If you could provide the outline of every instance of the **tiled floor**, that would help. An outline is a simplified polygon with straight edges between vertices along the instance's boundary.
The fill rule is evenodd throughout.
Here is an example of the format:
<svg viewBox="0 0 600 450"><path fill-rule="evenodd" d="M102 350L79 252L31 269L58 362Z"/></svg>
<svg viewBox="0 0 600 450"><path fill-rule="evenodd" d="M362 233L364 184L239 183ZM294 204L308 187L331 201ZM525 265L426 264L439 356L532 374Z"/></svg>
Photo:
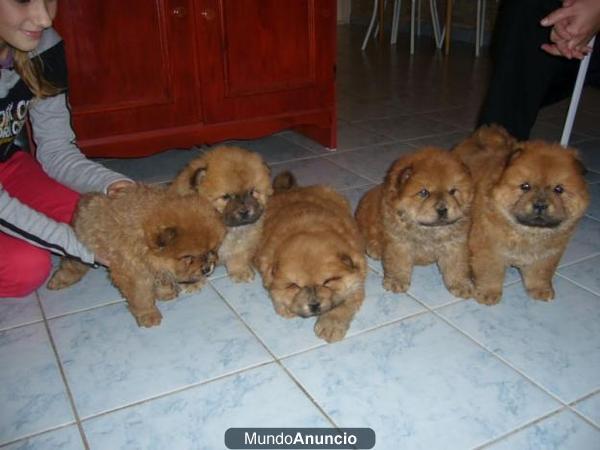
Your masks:
<svg viewBox="0 0 600 450"><path fill-rule="evenodd" d="M509 271L503 302L492 308L452 297L443 287L436 267L417 268L408 295L393 295L383 290L380 264L371 261L366 300L344 341L329 346L314 336L312 320L285 320L276 315L258 279L244 286L229 281L221 268L201 293L159 305L165 317L160 328L139 329L102 270L93 271L79 284L58 294L43 289L25 299L0 300L0 449L174 449L222 449L224 432L230 427L373 427L377 437L376 449L600 449L600 122L600 91L586 90L573 137L589 169L592 204L563 259L555 279L557 299L549 304L526 299L517 273ZM292 168L302 184L328 183L347 195L354 205L368 188L381 180L386 168L398 156L426 144L450 146L471 131L490 62L485 58L474 60L471 46L456 44L448 61L435 52L425 37L412 60L403 41L394 49L371 46L366 54L359 52L361 30L339 29L339 148L335 154L296 134L286 132L243 144L263 155L275 172ZM199 149L188 151L172 151L139 161L103 161L107 165L148 183L168 181ZM542 112L533 135L555 140L560 134L565 103Z"/></svg>

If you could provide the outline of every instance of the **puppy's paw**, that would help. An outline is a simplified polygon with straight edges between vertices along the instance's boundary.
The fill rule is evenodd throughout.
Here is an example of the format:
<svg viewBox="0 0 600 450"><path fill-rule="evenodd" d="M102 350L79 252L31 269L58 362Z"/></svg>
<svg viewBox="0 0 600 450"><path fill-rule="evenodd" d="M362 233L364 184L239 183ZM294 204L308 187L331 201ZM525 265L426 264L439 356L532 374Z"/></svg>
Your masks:
<svg viewBox="0 0 600 450"><path fill-rule="evenodd" d="M59 267L55 272L47 283L47 288L51 290L57 290L66 288L76 283L83 278L89 269L88 266L78 261L69 259L62 259Z"/></svg>
<svg viewBox="0 0 600 450"><path fill-rule="evenodd" d="M490 305L494 305L500 302L502 294L502 291L486 291L479 289L474 289L473 296L476 301L481 304Z"/></svg>
<svg viewBox="0 0 600 450"><path fill-rule="evenodd" d="M162 315L158 309L136 316L136 321L137 319L138 326L143 327L149 328L151 327L160 325L162 319Z"/></svg>
<svg viewBox="0 0 600 450"><path fill-rule="evenodd" d="M235 282L251 282L254 278L255 274L253 268L250 266L238 267L240 268L230 269L228 267L228 274L231 279Z"/></svg>
<svg viewBox="0 0 600 450"><path fill-rule="evenodd" d="M70 273L67 271L59 269L52 276L49 280L46 287L51 290L58 290L63 289L75 283L77 279L73 280Z"/></svg>
<svg viewBox="0 0 600 450"><path fill-rule="evenodd" d="M167 301L175 299L179 294L180 289L177 285L173 283L174 284L160 284L156 286L156 296L159 300L163 301Z"/></svg>
<svg viewBox="0 0 600 450"><path fill-rule="evenodd" d="M448 290L456 297L463 298L470 298L473 294L474 289L472 283L467 280L461 282L457 282L447 286Z"/></svg>
<svg viewBox="0 0 600 450"><path fill-rule="evenodd" d="M410 285L410 280L401 280L384 276L383 283L383 287L387 290L396 293L404 293L409 289Z"/></svg>
<svg viewBox="0 0 600 450"><path fill-rule="evenodd" d="M288 308L281 304L274 303L274 307L277 314L285 318L291 318L296 317L296 314L292 313Z"/></svg>
<svg viewBox="0 0 600 450"><path fill-rule="evenodd" d="M314 328L315 334L329 343L339 341L343 339L349 327L349 322L329 318L322 316L317 321Z"/></svg>
<svg viewBox="0 0 600 450"><path fill-rule="evenodd" d="M553 288L550 286L543 288L537 288L527 289L527 292L530 297L536 300L545 301L550 301L554 299L555 295Z"/></svg>
<svg viewBox="0 0 600 450"><path fill-rule="evenodd" d="M205 279L192 283L188 283L179 285L181 291L179 292L187 294L193 293L198 291L205 285L206 281Z"/></svg>

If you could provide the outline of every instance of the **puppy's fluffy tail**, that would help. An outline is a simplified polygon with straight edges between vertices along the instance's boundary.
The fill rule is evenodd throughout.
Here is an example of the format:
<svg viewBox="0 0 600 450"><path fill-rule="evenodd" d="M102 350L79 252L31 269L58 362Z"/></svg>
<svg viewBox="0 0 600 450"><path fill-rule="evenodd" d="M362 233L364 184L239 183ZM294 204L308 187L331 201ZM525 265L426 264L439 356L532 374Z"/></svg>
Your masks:
<svg viewBox="0 0 600 450"><path fill-rule="evenodd" d="M277 175L273 181L273 188L275 193L289 190L297 186L297 182L293 174L289 171L285 171Z"/></svg>
<svg viewBox="0 0 600 450"><path fill-rule="evenodd" d="M492 149L496 151L500 151L509 153L512 152L517 142L515 138L509 134L507 130L496 124L482 126L476 130L473 136L474 139L479 148L486 149Z"/></svg>

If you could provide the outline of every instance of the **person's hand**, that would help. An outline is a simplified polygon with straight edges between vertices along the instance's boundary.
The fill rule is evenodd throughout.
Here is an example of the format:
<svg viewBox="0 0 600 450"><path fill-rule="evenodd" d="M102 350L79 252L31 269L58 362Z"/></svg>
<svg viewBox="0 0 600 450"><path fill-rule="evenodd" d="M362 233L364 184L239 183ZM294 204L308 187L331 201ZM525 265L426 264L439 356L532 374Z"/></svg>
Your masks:
<svg viewBox="0 0 600 450"><path fill-rule="evenodd" d="M551 43L543 44L542 49L551 54L564 57L581 59L592 50L587 46L591 39L600 29L600 0L565 0L562 6L541 20L541 25L546 27L553 26L550 37Z"/></svg>
<svg viewBox="0 0 600 450"><path fill-rule="evenodd" d="M135 184L134 182L127 180L120 180L115 182L114 182L108 186L107 191L108 196L113 198L117 197L123 193L127 189L134 186Z"/></svg>

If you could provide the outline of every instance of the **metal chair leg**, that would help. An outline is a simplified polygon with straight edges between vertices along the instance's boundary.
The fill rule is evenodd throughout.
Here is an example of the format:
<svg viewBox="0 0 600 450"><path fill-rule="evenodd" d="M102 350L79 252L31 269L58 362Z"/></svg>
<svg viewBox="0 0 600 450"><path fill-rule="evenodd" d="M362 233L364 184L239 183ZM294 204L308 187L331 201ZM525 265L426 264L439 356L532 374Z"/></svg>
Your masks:
<svg viewBox="0 0 600 450"><path fill-rule="evenodd" d="M402 0L394 0L392 26L390 42L393 45L397 43L397 39L399 28L399 23L401 8Z"/></svg>
<svg viewBox="0 0 600 450"><path fill-rule="evenodd" d="M373 7L373 11L372 16L367 32L365 36L362 44L361 49L363 51L366 49L369 39L373 30L374 25L377 20L378 4L378 0L374 0Z"/></svg>

